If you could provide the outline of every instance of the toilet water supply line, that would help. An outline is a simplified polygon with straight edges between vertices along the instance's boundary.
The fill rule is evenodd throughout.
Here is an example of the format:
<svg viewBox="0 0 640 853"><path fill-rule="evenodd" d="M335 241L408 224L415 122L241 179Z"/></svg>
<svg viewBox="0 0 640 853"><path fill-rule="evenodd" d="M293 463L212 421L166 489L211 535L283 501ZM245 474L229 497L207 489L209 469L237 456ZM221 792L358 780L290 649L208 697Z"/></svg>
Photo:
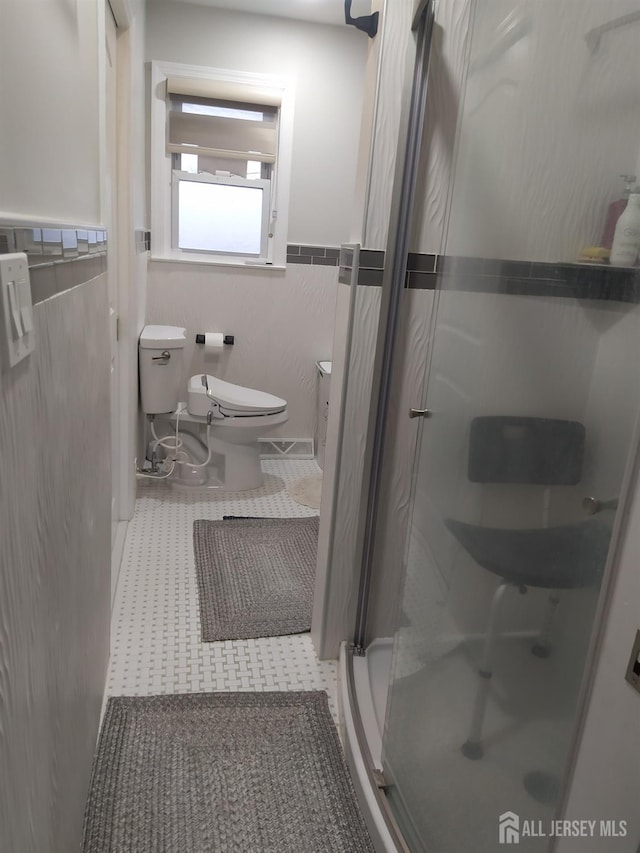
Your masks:
<svg viewBox="0 0 640 853"><path fill-rule="evenodd" d="M152 444L152 454L159 446L174 456L167 455L164 461L171 464L169 471L163 474L154 474L138 472L139 476L154 479L166 479L172 475L178 462L188 462L193 469L206 467L211 460L212 452L210 445L210 430L211 424L207 422L206 436L207 458L201 463L192 462L187 452L181 449L184 444L179 432L179 426L181 410L179 407L176 413L176 426L175 433L157 437L154 420L150 420L150 429L154 440Z"/></svg>

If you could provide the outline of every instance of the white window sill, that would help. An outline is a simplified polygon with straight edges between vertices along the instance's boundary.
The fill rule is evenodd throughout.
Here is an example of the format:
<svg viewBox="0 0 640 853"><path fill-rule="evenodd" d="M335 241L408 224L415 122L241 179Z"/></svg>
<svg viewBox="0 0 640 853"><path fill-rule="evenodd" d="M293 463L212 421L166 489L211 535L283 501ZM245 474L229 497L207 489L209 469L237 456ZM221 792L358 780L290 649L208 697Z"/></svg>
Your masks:
<svg viewBox="0 0 640 853"><path fill-rule="evenodd" d="M270 271L274 270L279 271L283 271L287 269L286 265L277 264L252 261L229 261L206 259L199 259L161 255L151 253L150 258L152 262L204 265L214 267L232 267L237 269L250 270Z"/></svg>

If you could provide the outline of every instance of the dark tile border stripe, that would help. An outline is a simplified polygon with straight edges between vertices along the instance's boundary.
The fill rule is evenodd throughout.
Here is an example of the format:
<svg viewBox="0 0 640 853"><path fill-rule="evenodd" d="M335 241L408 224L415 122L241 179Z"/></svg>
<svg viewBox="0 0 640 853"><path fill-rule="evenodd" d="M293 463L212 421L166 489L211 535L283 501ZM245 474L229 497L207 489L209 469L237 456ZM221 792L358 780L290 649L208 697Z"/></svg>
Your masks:
<svg viewBox="0 0 640 853"><path fill-rule="evenodd" d="M327 266L339 266L339 261L340 251L339 247L329 246L313 246L297 244L287 244L287 263L296 264L307 264Z"/></svg>
<svg viewBox="0 0 640 853"><path fill-rule="evenodd" d="M365 286L382 287L384 271L381 269L364 268L360 266L357 273L357 282L358 286Z"/></svg>
<svg viewBox="0 0 640 853"><path fill-rule="evenodd" d="M470 292L549 297L560 297L589 300L640 303L640 268L621 268L602 265L578 264L556 264L483 258L440 256L413 253L408 256L406 287L412 289L435 289L441 277L447 278L447 289Z"/></svg>
<svg viewBox="0 0 640 853"><path fill-rule="evenodd" d="M429 254L409 253L407 264L407 271L412 272L431 273L436 271L437 256L434 254Z"/></svg>
<svg viewBox="0 0 640 853"><path fill-rule="evenodd" d="M385 252L380 250L361 249L359 255L359 264L361 268L377 269L382 271L384 268Z"/></svg>

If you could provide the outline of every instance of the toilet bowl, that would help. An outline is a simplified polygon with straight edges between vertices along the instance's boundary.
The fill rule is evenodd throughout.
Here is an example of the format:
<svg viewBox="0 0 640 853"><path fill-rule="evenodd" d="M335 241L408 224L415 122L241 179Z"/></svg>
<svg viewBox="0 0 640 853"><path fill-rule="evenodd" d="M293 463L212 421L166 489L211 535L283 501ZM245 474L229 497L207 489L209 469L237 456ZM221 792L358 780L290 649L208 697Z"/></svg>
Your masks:
<svg viewBox="0 0 640 853"><path fill-rule="evenodd" d="M140 378L142 409L151 420L153 430L158 419L158 432L166 439L179 430L179 446L169 480L173 485L202 487L238 491L259 488L263 483L258 440L288 420L287 401L265 392L226 382L210 374L196 374L188 380L186 402L180 402L180 378L183 348L186 342L185 328L146 325L140 337Z"/></svg>
<svg viewBox="0 0 640 853"><path fill-rule="evenodd" d="M188 383L186 410L179 413L179 426L188 432L196 432L203 445L211 449L218 458L218 477L226 490L237 491L259 488L263 483L258 440L288 420L287 405L285 400L267 393L226 382L208 374L198 374L191 377ZM170 420L174 423L178 415L172 415Z"/></svg>

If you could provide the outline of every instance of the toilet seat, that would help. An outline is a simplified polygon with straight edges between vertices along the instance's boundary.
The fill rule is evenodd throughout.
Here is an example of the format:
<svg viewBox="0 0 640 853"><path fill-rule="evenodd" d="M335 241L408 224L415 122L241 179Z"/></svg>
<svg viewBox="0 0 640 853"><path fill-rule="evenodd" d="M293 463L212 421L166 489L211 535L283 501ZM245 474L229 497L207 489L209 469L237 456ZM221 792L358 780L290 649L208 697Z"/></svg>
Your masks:
<svg viewBox="0 0 640 853"><path fill-rule="evenodd" d="M198 374L189 378L187 407L190 414L198 416L207 416L210 411L217 417L255 417L266 416L284 412L287 405L286 401L271 394L224 381L210 375L206 375L207 388L203 383L203 374Z"/></svg>

